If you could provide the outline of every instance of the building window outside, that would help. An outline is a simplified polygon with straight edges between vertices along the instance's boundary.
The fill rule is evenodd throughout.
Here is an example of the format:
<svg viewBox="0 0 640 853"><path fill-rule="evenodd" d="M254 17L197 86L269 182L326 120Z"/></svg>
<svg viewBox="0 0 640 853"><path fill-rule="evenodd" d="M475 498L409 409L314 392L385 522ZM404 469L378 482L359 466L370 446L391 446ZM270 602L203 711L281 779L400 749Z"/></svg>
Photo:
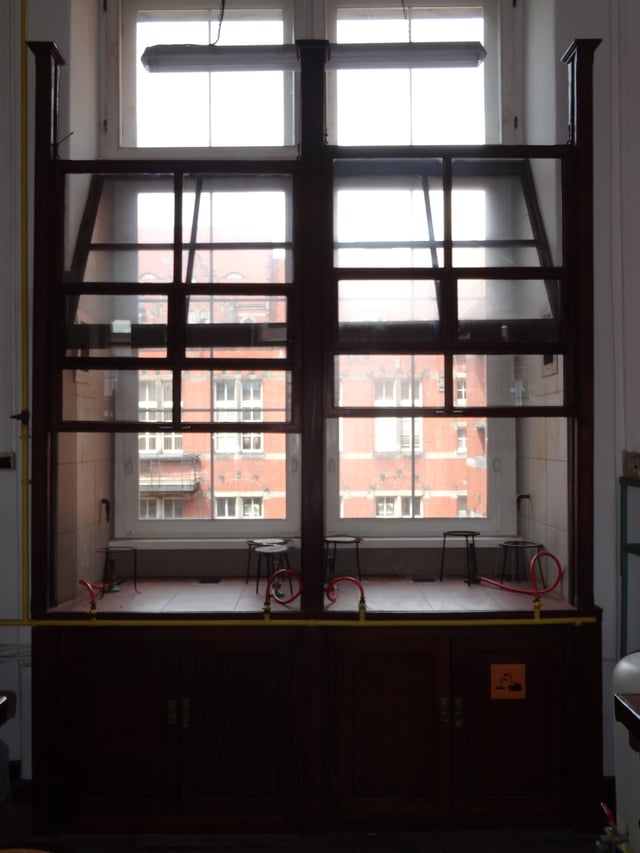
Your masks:
<svg viewBox="0 0 640 853"><path fill-rule="evenodd" d="M458 426L456 430L457 448L457 453L460 455L466 455L467 451L467 430L465 426Z"/></svg>
<svg viewBox="0 0 640 853"><path fill-rule="evenodd" d="M244 422L254 421L258 422L262 420L262 382L258 380L217 380L215 384L215 397L216 419L222 421L236 420ZM215 449L217 453L257 453L263 450L263 436L259 433L217 433L215 439Z"/></svg>
<svg viewBox="0 0 640 853"><path fill-rule="evenodd" d="M155 520L160 519L164 520L179 519L183 518L183 505L181 499L172 498L166 497L162 498L148 497L141 497L139 505L139 515L140 519Z"/></svg>

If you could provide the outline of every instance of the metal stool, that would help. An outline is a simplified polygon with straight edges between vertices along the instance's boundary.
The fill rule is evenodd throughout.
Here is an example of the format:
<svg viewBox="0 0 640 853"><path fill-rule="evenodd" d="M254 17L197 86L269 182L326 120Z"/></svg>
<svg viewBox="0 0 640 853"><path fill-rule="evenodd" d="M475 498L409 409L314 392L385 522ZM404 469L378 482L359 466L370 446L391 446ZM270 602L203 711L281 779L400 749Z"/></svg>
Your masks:
<svg viewBox="0 0 640 853"><path fill-rule="evenodd" d="M247 584L250 576L251 570L252 558L253 554L258 547L273 545L284 545L288 542L285 539L276 537L266 537L247 540L248 549L248 555L245 580L245 584Z"/></svg>
<svg viewBox="0 0 640 853"><path fill-rule="evenodd" d="M475 547L475 537L480 533L477 531L469 531L454 530L443 532L443 540L441 553L440 574L440 581L443 580L446 546L448 537L456 537L465 539L466 564L467 576L467 584L477 583L477 567Z"/></svg>
<svg viewBox="0 0 640 853"><path fill-rule="evenodd" d="M116 555L125 552L131 554L131 561L133 576L133 584L135 592L139 592L137 588L137 548L134 546L116 545L109 545L97 549L97 553L104 554L103 575L103 588L101 592L101 597L103 597L106 591L113 592L119 591L115 574Z"/></svg>
<svg viewBox="0 0 640 853"><path fill-rule="evenodd" d="M348 535L331 535L324 538L325 550L325 573L326 577L335 576L336 554L336 550L339 545L355 545L355 551L358 580L362 581L359 551L359 544L363 540L359 537Z"/></svg>
<svg viewBox="0 0 640 853"><path fill-rule="evenodd" d="M502 558L501 562L500 583L504 582L507 569L507 563L511 557L511 580L519 580L523 575L526 580L529 565L531 560L535 554L545 550L543 545L532 541L514 540L507 540L499 544ZM542 568L538 560L539 571L542 583L546 585ZM527 556L527 552L532 552L530 556L525 560Z"/></svg>
<svg viewBox="0 0 640 853"><path fill-rule="evenodd" d="M255 552L258 556L256 574L256 593L259 593L259 586L261 575L262 560L265 559L266 565L266 577L267 581L277 570L285 568L290 569L288 554L288 546L285 544L267 544L265 545L260 545L254 548ZM289 578L290 589L292 587L291 575Z"/></svg>

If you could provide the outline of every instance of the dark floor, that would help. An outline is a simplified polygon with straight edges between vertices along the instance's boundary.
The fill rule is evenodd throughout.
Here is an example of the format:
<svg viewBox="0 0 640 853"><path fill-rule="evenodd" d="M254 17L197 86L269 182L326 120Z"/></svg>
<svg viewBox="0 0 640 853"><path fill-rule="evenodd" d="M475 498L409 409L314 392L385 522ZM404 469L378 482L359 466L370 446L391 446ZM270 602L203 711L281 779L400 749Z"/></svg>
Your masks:
<svg viewBox="0 0 640 853"><path fill-rule="evenodd" d="M499 829L483 831L382 833L346 832L310 838L287 834L259 835L242 834L230 835L131 835L62 835L55 837L38 837L32 832L30 790L28 784L16 783L12 797L0 805L0 853L30 853L35 850L57 853L157 853L164 850L173 853L192 853L199 850L208 853L280 853L307 853L367 853L380 850L395 853L511 853L596 853L597 835L575 832L569 829L547 829L536 827L526 830Z"/></svg>

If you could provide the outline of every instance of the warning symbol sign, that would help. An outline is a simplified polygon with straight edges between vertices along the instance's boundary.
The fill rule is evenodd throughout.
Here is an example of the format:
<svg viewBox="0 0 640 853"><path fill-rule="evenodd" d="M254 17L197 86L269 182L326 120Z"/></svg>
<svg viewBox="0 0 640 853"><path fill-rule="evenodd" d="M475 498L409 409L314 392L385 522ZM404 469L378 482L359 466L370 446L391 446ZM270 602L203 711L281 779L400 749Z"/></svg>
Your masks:
<svg viewBox="0 0 640 853"><path fill-rule="evenodd" d="M491 699L526 699L526 664L491 664Z"/></svg>

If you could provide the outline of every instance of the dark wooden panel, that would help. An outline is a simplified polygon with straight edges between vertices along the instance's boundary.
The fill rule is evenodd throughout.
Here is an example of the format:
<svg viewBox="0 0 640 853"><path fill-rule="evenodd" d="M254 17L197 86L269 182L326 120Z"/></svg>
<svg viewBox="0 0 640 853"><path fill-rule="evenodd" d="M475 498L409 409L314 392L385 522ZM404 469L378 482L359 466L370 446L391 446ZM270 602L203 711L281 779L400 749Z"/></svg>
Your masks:
<svg viewBox="0 0 640 853"><path fill-rule="evenodd" d="M176 792L177 728L168 720L169 700L177 697L178 656L170 634L138 629L114 630L69 630L64 643L64 668L61 680L65 747L63 759L64 809L67 826L88 826L95 817L111 817L134 827L137 816L162 815L175 810Z"/></svg>
<svg viewBox="0 0 640 853"><path fill-rule="evenodd" d="M260 827L280 826L293 819L293 772L297 725L294 703L293 682L294 643L291 635L260 630L256 633L228 630L205 634L187 635L183 641L181 671L181 693L190 702L190 722L180 728L181 812L195 815L205 815L216 820L219 826L247 828L249 821Z"/></svg>
<svg viewBox="0 0 640 853"><path fill-rule="evenodd" d="M493 634L455 639L453 646L453 667L455 812L462 815L500 817L507 821L516 821L527 814L543 814L547 820L565 810L569 771L564 736L568 722L566 696L567 634L551 629L516 632L506 628Z"/></svg>
<svg viewBox="0 0 640 853"><path fill-rule="evenodd" d="M429 816L442 818L449 809L450 789L449 724L446 716L448 705L448 643L446 639L395 631L387 632L358 631L337 635L333 645L334 691L334 729L332 738L336 776L337 813L345 820L364 818L369 826L384 825L386 821L422 820Z"/></svg>

